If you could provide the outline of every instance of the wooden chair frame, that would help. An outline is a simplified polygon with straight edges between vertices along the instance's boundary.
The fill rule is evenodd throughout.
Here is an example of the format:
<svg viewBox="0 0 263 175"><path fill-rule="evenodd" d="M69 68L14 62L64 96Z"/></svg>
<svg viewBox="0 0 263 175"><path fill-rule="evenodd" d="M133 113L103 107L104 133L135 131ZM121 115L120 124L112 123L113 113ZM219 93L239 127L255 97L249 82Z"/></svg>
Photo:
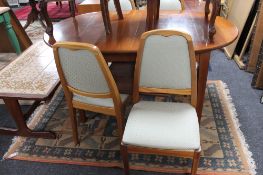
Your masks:
<svg viewBox="0 0 263 175"><path fill-rule="evenodd" d="M124 103L121 102L120 94L116 84L106 62L103 56L97 47L93 45L84 43L70 42L60 42L53 45L53 48L56 65L60 79L65 95L70 115L73 134L74 143L77 144L79 143L77 127L76 114L76 109L80 109L80 116L82 120L85 114L85 110L87 110L112 116L116 117L117 123L119 136L122 137L124 124L124 115L123 117L124 109ZM66 48L72 50L86 50L94 54L97 60L106 80L109 87L110 91L109 93L99 93L85 92L74 88L68 85L63 72L59 57L58 50L60 48ZM95 98L113 98L114 107L106 107L83 103L73 100L73 93L83 96Z"/></svg>
<svg viewBox="0 0 263 175"><path fill-rule="evenodd" d="M197 89L196 66L196 59L191 36L185 33L177 31L171 30L153 30L145 33L141 37L139 49L137 53L137 57L136 61L134 78L133 101L133 103L137 103L139 100L139 93L156 94L172 94L187 95L191 95L191 105L196 108L197 100ZM144 49L145 42L148 37L153 35L161 35L166 37L174 35L181 36L187 40L190 60L191 74L191 89L165 89L159 88L143 87L139 87L142 58ZM192 151L170 150L163 149L149 148L142 147L129 145L122 142L121 145L121 154L123 159L124 167L125 174L128 175L129 173L128 153L154 154L163 155L175 155L180 157L184 157L193 158L193 162L192 167L191 174L194 175L196 174L199 162L201 148Z"/></svg>

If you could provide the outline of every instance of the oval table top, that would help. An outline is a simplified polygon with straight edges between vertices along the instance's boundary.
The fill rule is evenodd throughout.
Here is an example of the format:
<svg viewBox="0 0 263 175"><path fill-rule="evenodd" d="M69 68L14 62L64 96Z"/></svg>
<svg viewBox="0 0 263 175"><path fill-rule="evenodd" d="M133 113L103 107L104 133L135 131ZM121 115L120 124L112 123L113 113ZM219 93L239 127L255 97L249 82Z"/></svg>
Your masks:
<svg viewBox="0 0 263 175"><path fill-rule="evenodd" d="M79 15L74 18L69 18L55 24L54 27L53 34L54 38L44 33L44 40L47 44L51 45L59 41L85 42L95 45L100 49L102 53L136 53L138 48L141 34L146 31L146 11L142 10L135 10L124 13L124 19L119 21L116 14L111 14L112 33L110 35L106 35L102 19L101 13L97 12ZM185 32L192 36L194 47L196 53L201 53L224 47L234 41L238 34L238 30L236 26L222 17L217 17L215 24L216 29L216 33L213 38L213 42L209 40L208 27L208 23L205 19L203 11L193 10L187 10L182 13L177 13L170 11L160 11L160 17L156 27L158 29L173 29Z"/></svg>

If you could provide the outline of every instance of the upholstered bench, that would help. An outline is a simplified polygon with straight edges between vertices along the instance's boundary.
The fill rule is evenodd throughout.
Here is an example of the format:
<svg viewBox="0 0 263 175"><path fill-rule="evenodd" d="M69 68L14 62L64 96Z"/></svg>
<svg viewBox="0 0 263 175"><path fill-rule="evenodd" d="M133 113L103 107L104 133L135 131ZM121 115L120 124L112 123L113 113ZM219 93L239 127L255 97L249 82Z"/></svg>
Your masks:
<svg viewBox="0 0 263 175"><path fill-rule="evenodd" d="M27 117L31 115L35 108L39 105L41 101L45 101L51 98L55 91L59 85L59 78L57 72L52 49L46 45L42 41L35 44L30 47L25 51L16 59L0 71L0 97L4 102L8 110L11 114L17 126L17 129L5 128L0 127L0 134L7 135L16 135L28 137L54 138L56 137L54 133L50 132L33 131L28 128L25 121ZM30 108L26 114L26 115L22 113L21 107L18 100L33 100L35 101Z"/></svg>

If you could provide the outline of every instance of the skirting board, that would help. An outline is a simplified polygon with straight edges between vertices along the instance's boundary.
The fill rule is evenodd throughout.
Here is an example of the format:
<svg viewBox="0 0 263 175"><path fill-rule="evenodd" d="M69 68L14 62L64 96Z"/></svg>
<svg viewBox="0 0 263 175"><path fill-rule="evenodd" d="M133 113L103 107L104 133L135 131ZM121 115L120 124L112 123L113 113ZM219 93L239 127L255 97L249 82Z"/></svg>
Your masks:
<svg viewBox="0 0 263 175"><path fill-rule="evenodd" d="M243 70L244 68L245 70L245 63L244 65L243 60L239 55L235 54L234 57L234 59L239 68Z"/></svg>
<svg viewBox="0 0 263 175"><path fill-rule="evenodd" d="M236 0L232 0L232 2L229 14L227 19L236 25L239 31L239 33L238 37L233 43L228 46L227 45L224 49L227 56L227 57L232 58L238 41L243 29L249 14L254 2L254 0L248 0L244 1ZM242 8L242 13L240 13L240 11Z"/></svg>

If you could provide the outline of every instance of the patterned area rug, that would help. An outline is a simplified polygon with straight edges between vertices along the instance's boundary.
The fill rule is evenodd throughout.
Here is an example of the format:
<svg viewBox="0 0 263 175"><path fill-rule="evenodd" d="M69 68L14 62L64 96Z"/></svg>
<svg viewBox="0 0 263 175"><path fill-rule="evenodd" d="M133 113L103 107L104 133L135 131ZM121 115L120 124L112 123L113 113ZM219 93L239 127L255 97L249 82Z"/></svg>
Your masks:
<svg viewBox="0 0 263 175"><path fill-rule="evenodd" d="M116 123L115 119L104 115L88 112L86 114L87 122L79 124L79 132L81 139L80 145L75 147L72 141L71 130L67 110L62 89L58 91L50 102L39 107L32 118L29 122L29 126L38 130L44 129L53 131L57 133L58 138L54 140L27 138L17 137L14 141L9 150L5 155L5 159L11 159L55 163L59 163L85 165L111 167L121 167L119 147L119 139L116 129ZM198 174L229 175L243 175L254 174L254 162L247 147L243 136L239 128L238 122L235 116L235 110L225 84L220 81L209 81L207 87L206 94L201 125L201 136L202 152ZM130 154L130 164L132 169L152 171L183 173L189 172L191 165L191 159L168 156L145 155L139 154ZM175 96L144 96L143 100L170 101L185 101L189 99L183 96L179 97ZM126 117L130 109L130 105L126 112Z"/></svg>
<svg viewBox="0 0 263 175"><path fill-rule="evenodd" d="M48 3L47 9L49 17L52 19L63 19L67 18L71 16L70 13L69 6L68 2L64 1L63 3L62 1L62 7L61 7L54 2L52 2ZM19 21L20 20L26 20L31 10L31 6L29 5L28 5L14 11L15 14ZM37 7L38 9L38 4Z"/></svg>

